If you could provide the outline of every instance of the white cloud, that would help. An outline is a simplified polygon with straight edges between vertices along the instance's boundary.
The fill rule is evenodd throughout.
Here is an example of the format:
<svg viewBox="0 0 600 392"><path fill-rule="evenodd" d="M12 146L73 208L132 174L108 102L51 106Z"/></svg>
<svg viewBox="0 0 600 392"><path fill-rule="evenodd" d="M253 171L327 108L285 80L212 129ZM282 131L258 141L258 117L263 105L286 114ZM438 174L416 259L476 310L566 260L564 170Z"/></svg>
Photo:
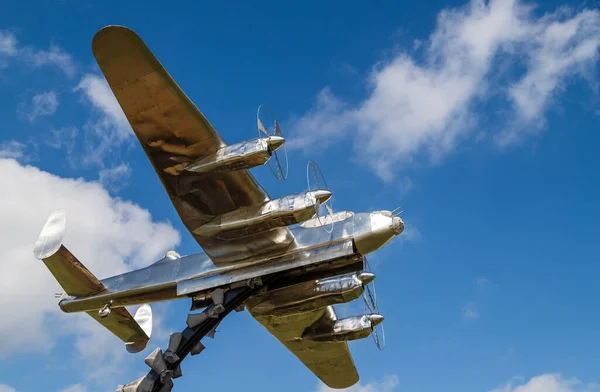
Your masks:
<svg viewBox="0 0 600 392"><path fill-rule="evenodd" d="M17 41L13 34L7 31L0 31L0 54L9 55L14 55L17 49Z"/></svg>
<svg viewBox="0 0 600 392"><path fill-rule="evenodd" d="M85 386L81 384L75 384L61 390L60 392L87 392L87 390Z"/></svg>
<svg viewBox="0 0 600 392"><path fill-rule="evenodd" d="M0 392L16 392L16 389L13 388L7 385L1 384L0 385Z"/></svg>
<svg viewBox="0 0 600 392"><path fill-rule="evenodd" d="M52 44L48 50L26 48L22 51L26 61L37 67L48 65L57 67L60 70L68 77L73 77L76 71L76 67L72 59L71 55L59 47Z"/></svg>
<svg viewBox="0 0 600 392"><path fill-rule="evenodd" d="M331 392L335 391L358 392L391 392L395 390L399 383L399 378L395 375L391 375L386 377L385 377L383 381L371 383L363 385L364 384L359 383L349 388L343 389L334 389L330 388L323 384L320 384L315 392Z"/></svg>
<svg viewBox="0 0 600 392"><path fill-rule="evenodd" d="M414 224L405 222L405 226L404 230L400 236L400 239L404 241L417 241L421 239L422 235L420 231Z"/></svg>
<svg viewBox="0 0 600 392"><path fill-rule="evenodd" d="M490 392L596 392L600 391L600 384L590 383L592 384L586 384L575 378L565 379L559 374L543 374L531 378L526 384L514 385L523 378L516 378L507 383L505 386L491 390Z"/></svg>
<svg viewBox="0 0 600 392"><path fill-rule="evenodd" d="M417 158L425 152L433 162L439 161L485 121L481 107L492 102L510 113L503 123L496 141L500 146L517 141L519 135L541 129L544 110L568 77L590 77L591 73L586 71L597 63L597 54L600 43L600 12L588 10L575 13L563 8L540 17L535 15L531 6L520 0L472 0L465 7L443 10L438 16L436 29L423 44L424 60L420 61L405 51L374 66L368 83L369 93L358 105L351 106L335 96L327 86L320 92L312 109L292 122L292 137L288 145L293 148L314 148L335 142L349 135L354 137L357 151L378 175L385 180L391 180L399 165ZM516 65L526 65L522 73ZM484 127L497 126L497 121Z"/></svg>
<svg viewBox="0 0 600 392"><path fill-rule="evenodd" d="M154 222L149 212L132 203L111 197L99 183L58 177L31 166L24 166L11 159L0 159L0 189L12 189L5 196L0 206L0 246L3 250L0 260L0 275L8 277L0 287L0 313L12 315L0 324L0 344L3 348L0 356L8 356L17 352L21 355L51 349L59 335L74 337L79 354L84 363L92 364L103 358L116 369L120 369L119 359L125 354L123 343L85 314L64 314L59 309L53 294L62 290L43 263L33 257L33 245L49 214L58 209L66 209L68 222L65 244L99 279L147 265L155 261L180 242L179 233L168 223Z"/></svg>
<svg viewBox="0 0 600 392"><path fill-rule="evenodd" d="M57 68L69 77L73 77L77 71L71 55L58 46L52 44L48 50L36 48L29 46L19 46L19 42L12 32L0 30L0 55L7 57L12 57L24 62L28 65L36 68L44 66L53 66Z"/></svg>
<svg viewBox="0 0 600 392"><path fill-rule="evenodd" d="M8 158L15 159L23 159L25 156L25 150L26 146L22 143L13 140L9 141L0 143L0 159L4 159Z"/></svg>
<svg viewBox="0 0 600 392"><path fill-rule="evenodd" d="M90 141L88 148L87 161L96 163L102 166L104 158L112 151L117 148L134 134L119 104L107 83L103 77L91 74L85 74L76 88L76 91L82 91L86 100L89 102L98 115L96 118L90 121L85 125Z"/></svg>
<svg viewBox="0 0 600 392"><path fill-rule="evenodd" d="M69 151L72 151L74 139L79 135L79 131L76 127L68 126L57 129L53 129L51 132L52 137L47 139L46 144L51 147L57 149L64 148Z"/></svg>
<svg viewBox="0 0 600 392"><path fill-rule="evenodd" d="M99 180L101 184L105 187L113 191L113 192L117 192L127 186L131 178L132 170L127 164L123 163L119 165L109 169L104 169L100 170L99 175Z"/></svg>
<svg viewBox="0 0 600 392"><path fill-rule="evenodd" d="M564 89L569 77L580 75L585 77L590 72L595 72L594 67L598 58L598 48L600 44L600 16L598 11L584 11L570 18L564 19L564 15L560 12L546 16L536 35L536 44L530 48L527 73L509 88L509 95L516 107L521 120L525 123L535 125L536 121L540 127L544 125L543 112L557 93ZM524 128L511 127L497 136L496 141L502 145L518 141ZM539 128L534 126L533 130Z"/></svg>
<svg viewBox="0 0 600 392"><path fill-rule="evenodd" d="M53 91L48 91L50 92L39 93L35 95L32 99L32 107L28 117L30 121L34 121L37 117L42 116L46 116L53 115L56 111L58 107L59 102L56 93Z"/></svg>
<svg viewBox="0 0 600 392"><path fill-rule="evenodd" d="M81 157L75 153L75 149L79 132L78 128L71 126L67 126L57 129L52 129L50 133L45 136L44 144L54 149L62 149L64 152L64 157L71 168L76 168L80 165Z"/></svg>

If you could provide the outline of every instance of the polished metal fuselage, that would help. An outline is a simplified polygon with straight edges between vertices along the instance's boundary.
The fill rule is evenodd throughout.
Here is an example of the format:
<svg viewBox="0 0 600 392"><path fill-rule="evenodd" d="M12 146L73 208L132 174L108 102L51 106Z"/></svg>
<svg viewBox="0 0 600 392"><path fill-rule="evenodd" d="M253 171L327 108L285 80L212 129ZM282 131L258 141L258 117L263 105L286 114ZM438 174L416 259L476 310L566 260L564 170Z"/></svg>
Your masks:
<svg viewBox="0 0 600 392"><path fill-rule="evenodd" d="M96 310L110 303L112 307L131 305L190 297L199 297L219 287L227 287L256 278L277 274L294 274L299 276L310 271L316 271L317 275L330 276L350 265L359 263L364 255L378 249L403 230L403 222L388 211L380 211L369 213L355 213L344 211L326 218L330 220L322 226L324 218L315 218L291 229L295 239L293 245L283 254L227 264L216 264L204 253L175 258L172 254L144 268L105 279L100 282L107 288L104 292L83 298L65 297L58 303L64 312L76 312ZM329 225L333 219L333 230L324 230Z"/></svg>

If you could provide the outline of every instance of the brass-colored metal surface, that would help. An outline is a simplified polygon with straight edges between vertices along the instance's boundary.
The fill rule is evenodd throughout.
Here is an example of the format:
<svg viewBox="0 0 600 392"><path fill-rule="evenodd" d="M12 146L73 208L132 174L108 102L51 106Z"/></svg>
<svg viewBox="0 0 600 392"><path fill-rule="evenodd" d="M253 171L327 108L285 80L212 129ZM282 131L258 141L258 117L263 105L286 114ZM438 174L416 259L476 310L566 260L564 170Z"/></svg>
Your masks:
<svg viewBox="0 0 600 392"><path fill-rule="evenodd" d="M57 252L50 256L44 259L44 263L68 295L85 297L87 296L99 294L106 291L105 286L62 244Z"/></svg>
<svg viewBox="0 0 600 392"><path fill-rule="evenodd" d="M215 265L242 260L265 254L281 252L293 243L294 238L287 227L278 228L265 233L259 233L250 238L231 240L204 237L192 232L197 228L217 216L241 207L265 202L270 198L247 170L227 171L216 171L205 173L186 171L177 172L172 169L175 164L196 161L214 153L226 145L214 128L172 78L136 33L129 29L119 26L109 26L98 31L93 40L92 49L97 62L161 181L184 224Z"/></svg>
<svg viewBox="0 0 600 392"><path fill-rule="evenodd" d="M83 297L102 293L106 291L105 286L72 254L63 244L66 228L66 213L62 209L51 214L40 233L38 238L34 246L34 255L37 259L42 260L52 274L63 289L66 294L77 297Z"/></svg>
<svg viewBox="0 0 600 392"><path fill-rule="evenodd" d="M346 342L321 342L306 340L301 338L306 328L322 320L328 320L332 322L336 319L333 307L329 307L313 311L280 316L272 315L254 315L250 306L248 310L253 316L257 320L322 381L331 388L346 388L355 384L360 379Z"/></svg>
<svg viewBox="0 0 600 392"><path fill-rule="evenodd" d="M254 315L286 315L321 309L330 305L345 303L350 302L360 297L364 290L363 283L359 278L359 273L353 273L321 279L311 280L293 285L272 290L266 292L255 296L249 299L246 304L251 307Z"/></svg>
<svg viewBox="0 0 600 392"><path fill-rule="evenodd" d="M113 308L108 316L104 318L99 317L98 312L96 311L85 312L89 315L124 342L135 346L144 348L149 340L149 338L146 333L136 321L126 308L121 307L119 308Z"/></svg>
<svg viewBox="0 0 600 392"><path fill-rule="evenodd" d="M168 300L190 296L203 305L223 302L216 294L244 286L252 287L267 276L266 291L255 292L242 299L250 313L324 383L333 388L347 388L358 382L359 377L346 340L365 338L383 318L375 314L354 317L338 320L332 305L356 300L375 276L363 271L363 256L380 248L405 229L402 220L389 211L358 213L346 211L310 219L321 204L331 197L330 192L317 191L271 200L247 169L265 163L284 142L279 132L228 146L210 123L180 88L136 33L122 26L109 26L98 31L92 42L93 53L119 104L185 226L205 252L182 257L171 251L162 259L146 267L98 281L62 244L66 223L63 211L52 215L34 247L36 257L43 260L67 293L58 304L64 312L86 312L126 343L130 353L143 349L149 341L152 320L149 307L134 317L122 306ZM293 229L286 226L303 223ZM324 224L331 225L330 230L324 230Z"/></svg>

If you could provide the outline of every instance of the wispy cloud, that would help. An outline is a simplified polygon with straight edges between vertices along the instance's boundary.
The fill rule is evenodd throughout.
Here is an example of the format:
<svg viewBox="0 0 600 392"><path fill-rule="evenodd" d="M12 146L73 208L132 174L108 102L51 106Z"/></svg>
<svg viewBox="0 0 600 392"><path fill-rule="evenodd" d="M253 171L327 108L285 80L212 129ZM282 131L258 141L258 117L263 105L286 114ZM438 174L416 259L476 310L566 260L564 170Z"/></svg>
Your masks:
<svg viewBox="0 0 600 392"><path fill-rule="evenodd" d="M466 319L477 319L480 317L479 313L477 309L477 305L474 302L470 301L463 308L463 318Z"/></svg>
<svg viewBox="0 0 600 392"><path fill-rule="evenodd" d="M57 129L52 129L48 136L46 137L45 142L46 145L54 149L62 149L64 152L64 157L71 168L78 167L82 158L75 152L76 143L79 132L78 128L71 126L67 126Z"/></svg>
<svg viewBox="0 0 600 392"><path fill-rule="evenodd" d="M56 111L58 107L59 103L56 93L52 91L47 92L39 93L33 96L31 103L31 108L27 116L29 120L33 122L37 117L44 116L48 116L53 115Z"/></svg>
<svg viewBox="0 0 600 392"><path fill-rule="evenodd" d="M105 157L118 148L133 135L129 124L122 110L110 88L103 77L91 74L86 74L81 80L75 90L82 92L86 100L91 106L95 112L95 117L86 123L84 127L86 129L89 142L87 148L86 158L88 162L95 163L103 166Z"/></svg>
<svg viewBox="0 0 600 392"><path fill-rule="evenodd" d="M32 67L36 68L44 66L49 66L56 67L68 77L72 77L75 75L77 68L71 55L58 46L53 44L47 49L42 49L29 46L20 46L18 40L11 31L0 30L0 54L20 61ZM6 66L6 59L3 64Z"/></svg>
<svg viewBox="0 0 600 392"><path fill-rule="evenodd" d="M5 159L14 159L18 160L25 157L24 153L25 153L26 146L22 143L13 140L9 141L0 143L0 159L4 158Z"/></svg>
<svg viewBox="0 0 600 392"><path fill-rule="evenodd" d="M484 297L488 290L489 289L496 286L486 278L482 277L475 278L473 283L474 287L474 291L473 300L467 301L462 310L462 315L463 319L470 320L474 320L479 319L480 315L479 308Z"/></svg>
<svg viewBox="0 0 600 392"><path fill-rule="evenodd" d="M471 0L465 7L447 9L438 14L436 28L427 40L422 40L419 46L424 56L422 61L408 49L375 65L368 81L368 95L356 106L335 95L329 86L318 92L313 109L292 121L292 139L288 145L293 148L323 147L349 135L355 137L355 144L365 162L383 179L391 180L397 171L397 166L425 155L433 162L439 162L462 141L471 136L482 136L480 132L473 134L475 129L489 128L495 131L493 139L498 146L504 146L521 140L523 136L543 129L545 111L570 79L578 77L591 81L592 69L597 64L600 41L600 12L593 10L574 11L564 7L540 17L535 14L532 6L521 0ZM482 107L492 101L508 115L488 124Z"/></svg>
<svg viewBox="0 0 600 392"><path fill-rule="evenodd" d="M99 175L99 180L102 185L106 188L111 190L116 193L128 185L131 178L131 168L127 164L123 163L110 169L104 169L100 170Z"/></svg>
<svg viewBox="0 0 600 392"><path fill-rule="evenodd" d="M331 392L335 391L358 392L393 392L399 384L399 378L395 375L390 375L385 377L382 381L365 384L359 383L349 388L345 389L334 389L330 388L323 384L320 384L316 390L316 392Z"/></svg>
<svg viewBox="0 0 600 392"><path fill-rule="evenodd" d="M17 41L14 35L7 31L0 31L0 54L9 55L9 56L14 55L17 49Z"/></svg>
<svg viewBox="0 0 600 392"><path fill-rule="evenodd" d="M51 45L48 50L27 48L23 49L23 53L24 59L35 67L39 67L48 65L57 67L60 70L68 77L73 77L76 71L76 67L74 63L71 55L56 45Z"/></svg>
<svg viewBox="0 0 600 392"><path fill-rule="evenodd" d="M46 140L46 144L51 147L57 149L64 148L68 150L72 150L73 146L74 138L76 138L79 133L78 128L71 126L67 126L58 129L54 129L50 131L51 136Z"/></svg>
<svg viewBox="0 0 600 392"><path fill-rule="evenodd" d="M80 384L75 384L61 390L60 392L87 392L87 388L84 385Z"/></svg>
<svg viewBox="0 0 600 392"><path fill-rule="evenodd" d="M503 386L492 390L489 392L596 392L600 391L600 384L594 383L585 383L575 378L565 379L559 374L544 374L533 377L525 383L523 383L524 379L521 377L515 377Z"/></svg>
<svg viewBox="0 0 600 392"><path fill-rule="evenodd" d="M0 384L0 392L16 392L16 389L4 384Z"/></svg>

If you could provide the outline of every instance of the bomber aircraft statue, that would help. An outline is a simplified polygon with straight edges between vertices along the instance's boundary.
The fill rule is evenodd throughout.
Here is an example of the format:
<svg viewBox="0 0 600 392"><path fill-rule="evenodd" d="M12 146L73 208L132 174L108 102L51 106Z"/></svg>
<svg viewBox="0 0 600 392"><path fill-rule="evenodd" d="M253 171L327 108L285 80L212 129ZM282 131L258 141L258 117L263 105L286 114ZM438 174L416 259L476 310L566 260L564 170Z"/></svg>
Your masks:
<svg viewBox="0 0 600 392"><path fill-rule="evenodd" d="M275 154L278 178L285 177L276 154L285 142L276 121L273 134L267 133L259 119L259 137L228 146L209 122L180 88L136 33L122 26L109 26L98 31L93 40L92 49L99 66L182 221L204 252L187 256L171 251L163 258L146 267L102 280L97 279L63 244L66 227L66 214L60 210L50 216L34 247L34 255L44 262L63 289L58 305L65 312L85 312L123 341L129 353L141 352L147 345L152 331L152 314L148 303L185 298L191 298L191 311L205 309L188 315L186 330L171 335L168 350L157 348L145 360L151 369L148 375L121 387L120 391L171 391L174 379L181 375L180 363L187 354L198 354L204 347L199 339L214 332L217 325L231 311L245 309L320 379L331 388L347 388L360 380L346 341L368 337L384 317L375 313L337 319L333 305L357 300L375 276L365 269L365 255L378 249L404 230L404 222L391 211L357 213L343 211L322 216L319 211L332 195L327 189L316 189L272 200L247 169L267 163ZM134 316L124 307L141 304Z"/></svg>

